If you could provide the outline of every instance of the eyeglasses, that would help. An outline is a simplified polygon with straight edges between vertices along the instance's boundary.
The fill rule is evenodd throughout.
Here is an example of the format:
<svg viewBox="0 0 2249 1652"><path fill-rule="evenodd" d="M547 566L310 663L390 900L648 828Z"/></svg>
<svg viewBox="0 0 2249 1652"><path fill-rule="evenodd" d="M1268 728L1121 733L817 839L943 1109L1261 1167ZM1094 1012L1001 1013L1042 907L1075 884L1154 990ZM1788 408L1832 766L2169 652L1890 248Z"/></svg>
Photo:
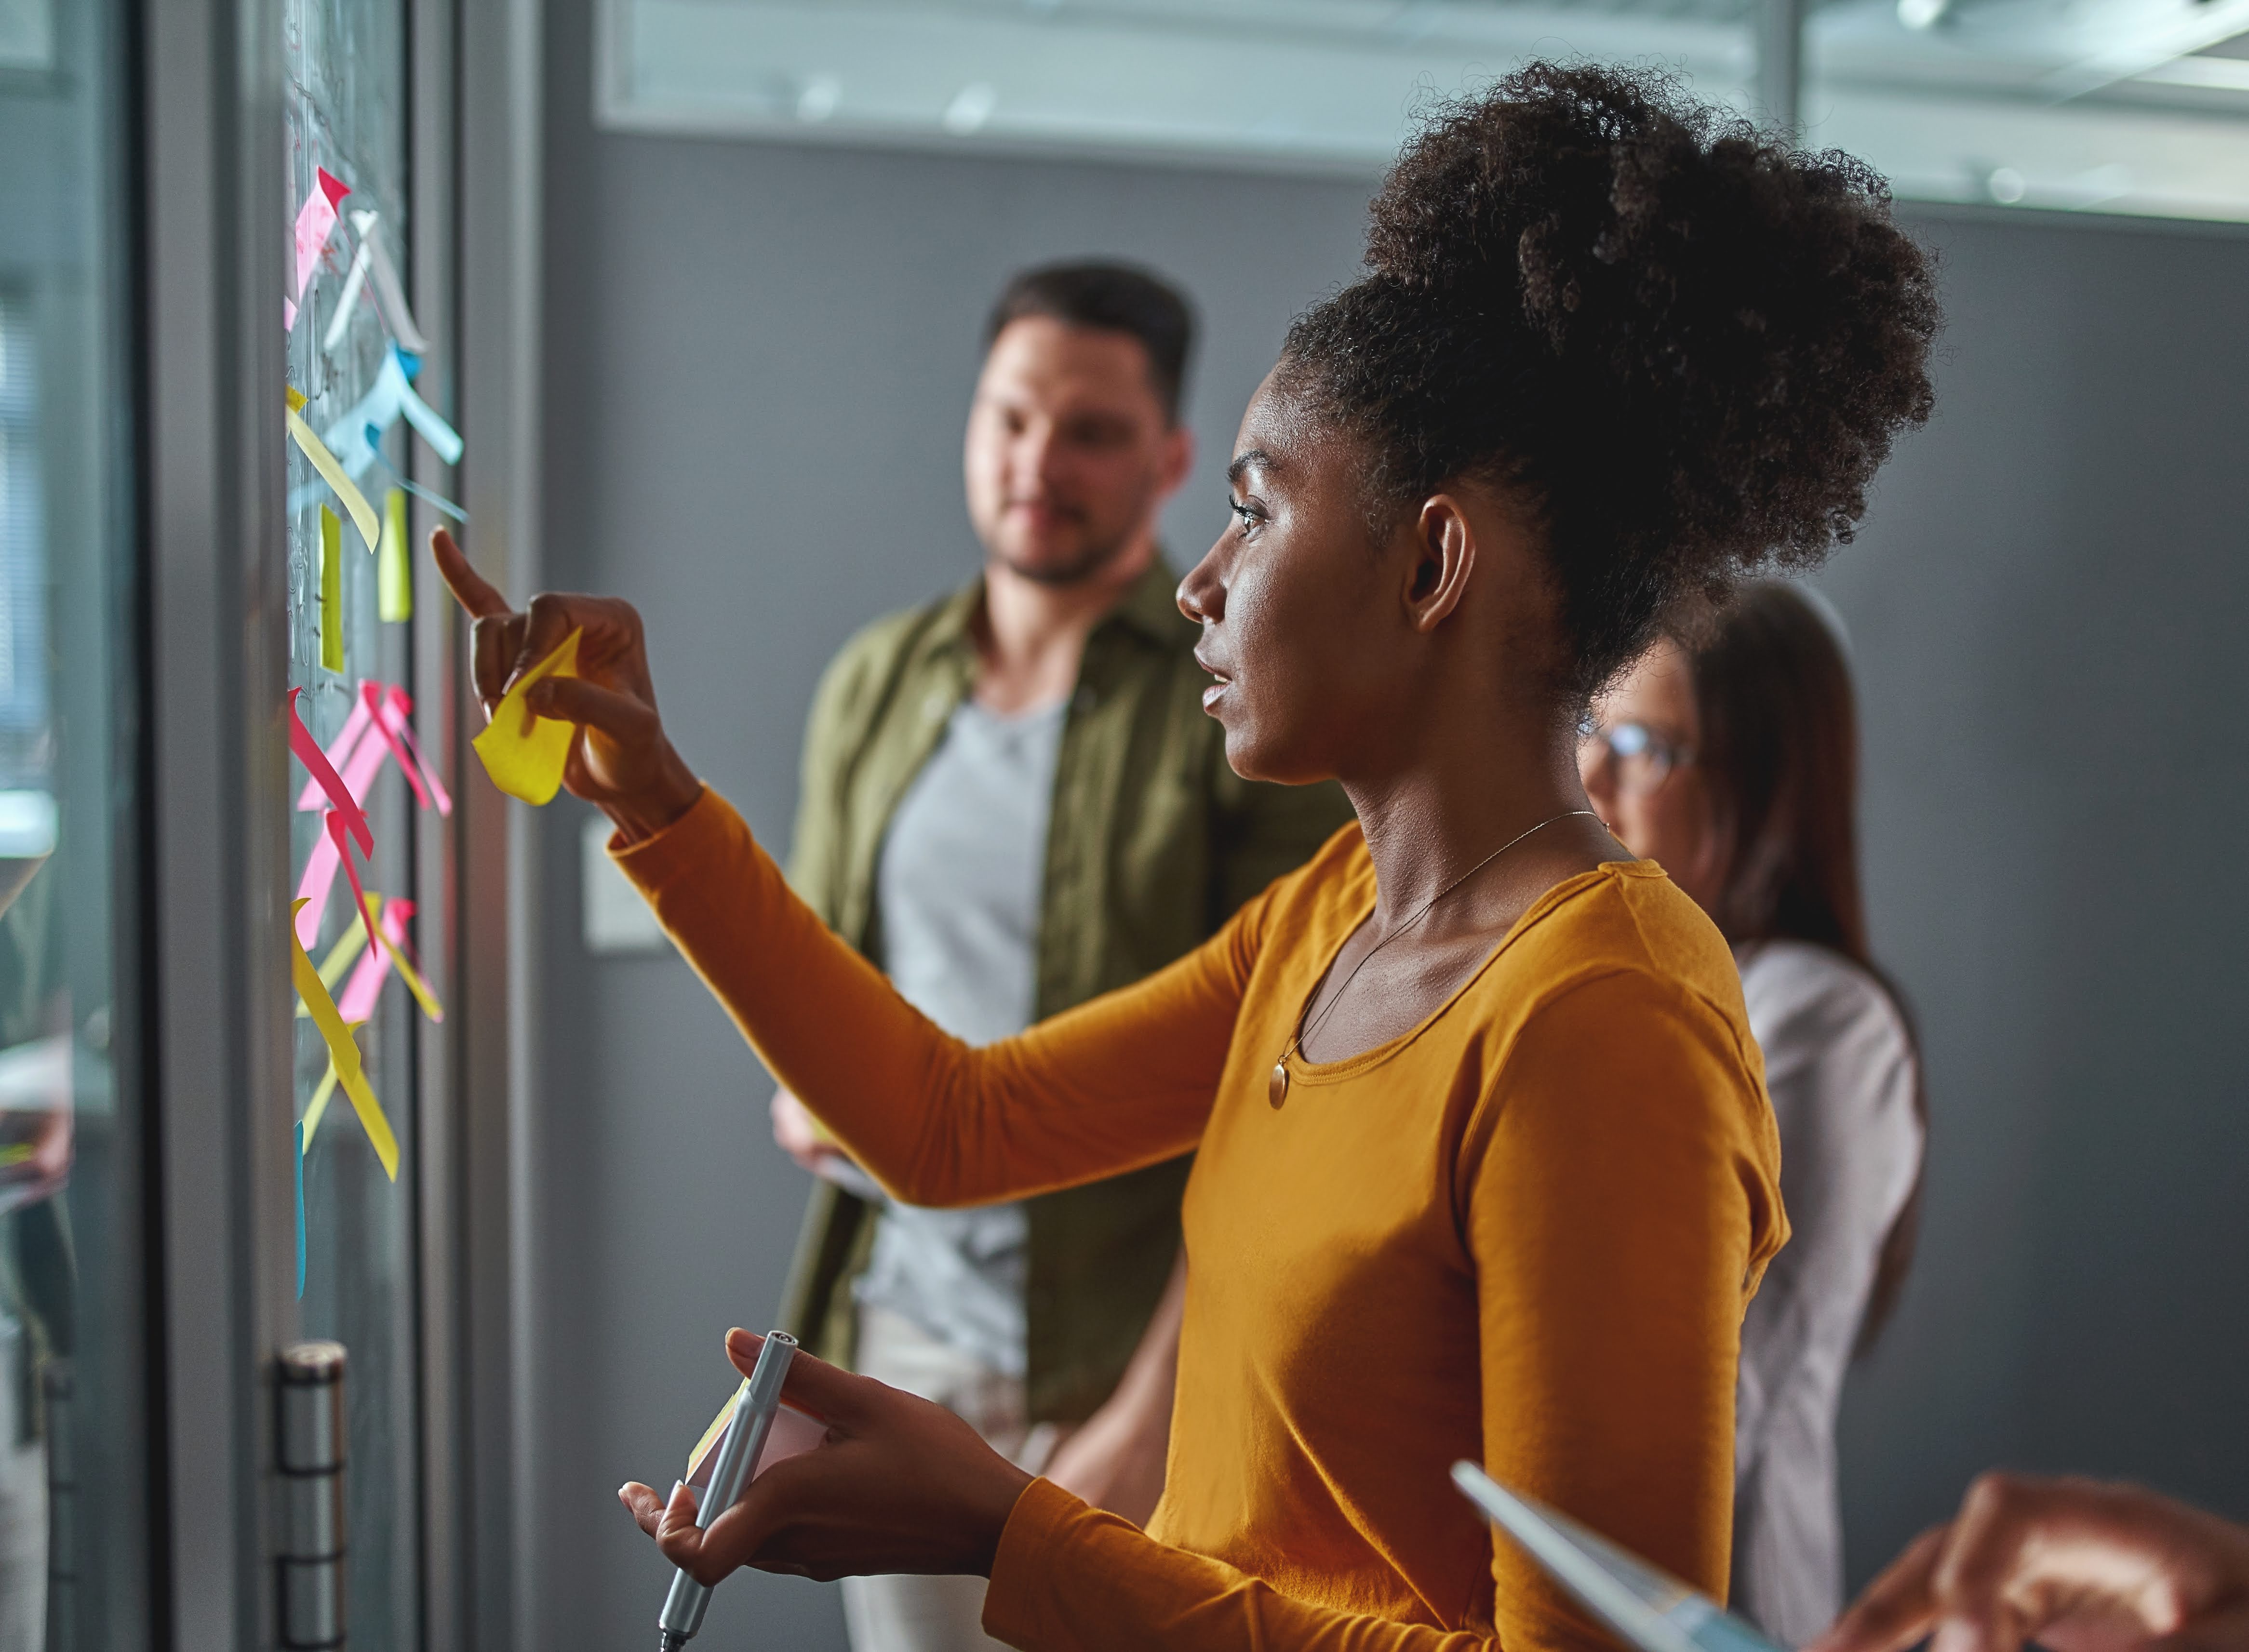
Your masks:
<svg viewBox="0 0 2249 1652"><path fill-rule="evenodd" d="M1578 759L1581 775L1590 785L1597 774L1606 771L1613 785L1622 793L1646 796L1659 790L1676 768L1693 764L1696 754L1643 723L1629 722L1604 725L1590 722L1581 726Z"/></svg>

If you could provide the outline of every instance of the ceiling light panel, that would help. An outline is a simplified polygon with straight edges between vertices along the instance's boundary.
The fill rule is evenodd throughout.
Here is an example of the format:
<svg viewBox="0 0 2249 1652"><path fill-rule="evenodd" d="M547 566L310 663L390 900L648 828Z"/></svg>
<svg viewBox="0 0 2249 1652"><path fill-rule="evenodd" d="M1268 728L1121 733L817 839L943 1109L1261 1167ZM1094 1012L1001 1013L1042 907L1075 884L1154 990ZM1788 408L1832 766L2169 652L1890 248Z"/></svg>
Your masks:
<svg viewBox="0 0 2249 1652"><path fill-rule="evenodd" d="M1699 95L1746 109L1754 73L1750 0L1585 0L1580 3L1453 0L600 0L595 98L597 117L612 129L964 150L1082 155L1373 175L1434 99L1482 86L1534 56L1662 64L1680 71ZM2187 57L2249 28L2246 0L1833 0L1813 12L1807 33L1806 141L1862 154L1906 196L2249 221L2249 87L2232 60Z"/></svg>

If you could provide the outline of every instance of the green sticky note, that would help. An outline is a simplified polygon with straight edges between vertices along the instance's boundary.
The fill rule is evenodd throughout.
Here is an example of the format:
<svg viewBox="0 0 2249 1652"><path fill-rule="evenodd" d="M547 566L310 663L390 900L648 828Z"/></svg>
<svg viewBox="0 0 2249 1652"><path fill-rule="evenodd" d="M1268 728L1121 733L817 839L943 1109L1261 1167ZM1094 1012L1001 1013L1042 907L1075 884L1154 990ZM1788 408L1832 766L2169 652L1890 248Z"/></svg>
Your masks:
<svg viewBox="0 0 2249 1652"><path fill-rule="evenodd" d="M385 622L402 622L411 619L413 593L406 496L402 489L389 489L385 503L384 524L378 558L378 606L380 620Z"/></svg>
<svg viewBox="0 0 2249 1652"><path fill-rule="evenodd" d="M341 520L324 504L320 507L320 629L322 666L332 672L342 673L346 662L342 612Z"/></svg>

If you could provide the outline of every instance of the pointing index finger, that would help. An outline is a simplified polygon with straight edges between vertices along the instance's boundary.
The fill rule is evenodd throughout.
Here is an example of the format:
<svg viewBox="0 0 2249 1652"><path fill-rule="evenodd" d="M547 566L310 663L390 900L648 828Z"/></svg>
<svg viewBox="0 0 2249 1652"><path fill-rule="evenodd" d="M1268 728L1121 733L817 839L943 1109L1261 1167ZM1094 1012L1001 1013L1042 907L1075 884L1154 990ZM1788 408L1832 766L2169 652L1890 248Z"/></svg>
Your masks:
<svg viewBox="0 0 2249 1652"><path fill-rule="evenodd" d="M481 619L502 616L512 612L504 595L476 572L450 532L442 527L433 531L430 545L438 571L456 600L473 618Z"/></svg>

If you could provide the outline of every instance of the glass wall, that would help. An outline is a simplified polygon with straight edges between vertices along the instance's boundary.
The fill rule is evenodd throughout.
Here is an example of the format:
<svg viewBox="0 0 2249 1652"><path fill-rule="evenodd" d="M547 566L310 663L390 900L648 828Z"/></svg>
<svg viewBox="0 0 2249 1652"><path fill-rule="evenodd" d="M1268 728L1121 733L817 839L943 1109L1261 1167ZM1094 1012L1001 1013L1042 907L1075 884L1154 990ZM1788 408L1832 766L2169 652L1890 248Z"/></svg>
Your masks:
<svg viewBox="0 0 2249 1652"><path fill-rule="evenodd" d="M445 243L416 247L411 143L449 144L450 10L439 0L0 0L0 1652L137 1652L147 1647L290 1644L287 1567L306 1532L275 1441L274 1355L295 1338L334 1340L347 1350L342 1616L308 1647L450 1645L456 1580L424 1553L429 1505L457 1499L423 1478L433 1416L458 1406L454 1367L424 1357L423 1326L444 1319L447 1196L421 1183L450 1135L417 1089L452 972L421 964L450 942L416 843L444 847L452 802L413 703L415 569L407 524L429 522L460 449L411 281ZM292 909L278 911L284 842Z"/></svg>
<svg viewBox="0 0 2249 1652"><path fill-rule="evenodd" d="M429 348L411 312L405 18L402 0L289 0L282 6L287 190L292 223L287 380L303 401L289 466L288 678L300 717L367 822L363 840L347 828L350 810L313 782L293 800L292 839L297 935L329 1001L299 1008L293 1050L302 1154L301 1325L306 1336L337 1340L347 1350L347 1636L354 1647L404 1648L420 1641L415 1189L422 1168L416 1130L416 1027L444 1011L417 964L412 813L450 806L441 778L414 743L407 684L415 557L408 539L409 442L431 442L444 459L459 456L442 413L420 401L421 361ZM339 1052L320 1013L332 1006L361 1052ZM358 1095L340 1068L363 1061Z"/></svg>
<svg viewBox="0 0 2249 1652"><path fill-rule="evenodd" d="M134 1064L139 1042L138 822L139 582L133 516L125 176L130 122L123 115L117 7L34 0L0 10L0 1652L135 1645L144 1635L147 1409L139 1243L142 1176Z"/></svg>

